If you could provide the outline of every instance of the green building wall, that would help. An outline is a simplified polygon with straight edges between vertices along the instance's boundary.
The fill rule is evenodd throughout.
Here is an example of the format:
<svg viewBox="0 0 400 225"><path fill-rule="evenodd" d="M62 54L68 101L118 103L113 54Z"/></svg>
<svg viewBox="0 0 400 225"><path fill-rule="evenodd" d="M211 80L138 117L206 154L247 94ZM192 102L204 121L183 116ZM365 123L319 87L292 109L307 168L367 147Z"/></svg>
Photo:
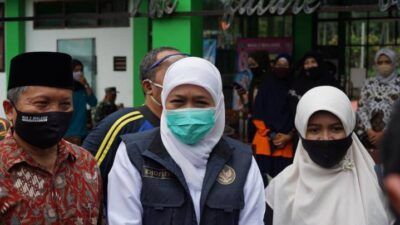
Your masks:
<svg viewBox="0 0 400 225"><path fill-rule="evenodd" d="M295 62L296 62L302 58L302 56L313 48L313 15L300 14L293 17L293 27L294 49L294 56Z"/></svg>
<svg viewBox="0 0 400 225"><path fill-rule="evenodd" d="M202 56L203 40L203 19L199 16L176 16L170 17L166 16L160 19L134 18L134 38L133 42L134 54L134 94L133 98L135 107L144 104L144 98L140 82L139 73L139 65L142 58L148 50L163 46L169 46L174 47L185 53L195 56ZM187 12L202 10L202 1L196 0L179 0L177 7L176 12ZM151 36L149 34L149 22L151 26ZM151 44L148 39L151 38L151 42Z"/></svg>
<svg viewBox="0 0 400 225"><path fill-rule="evenodd" d="M146 17L136 17L132 19L133 35L133 106L141 106L144 102L144 95L142 89L141 82L139 74L140 69L139 69L141 61L149 49L149 27L150 19ZM143 1L140 9L138 10L141 12L146 12L148 8L147 1Z"/></svg>
<svg viewBox="0 0 400 225"><path fill-rule="evenodd" d="M5 22L5 65L7 78L7 82L4 86L6 91L7 88L9 69L10 62L13 57L25 51L25 22L20 21L18 22ZM5 17L17 17L24 16L25 3L24 0L5 0Z"/></svg>

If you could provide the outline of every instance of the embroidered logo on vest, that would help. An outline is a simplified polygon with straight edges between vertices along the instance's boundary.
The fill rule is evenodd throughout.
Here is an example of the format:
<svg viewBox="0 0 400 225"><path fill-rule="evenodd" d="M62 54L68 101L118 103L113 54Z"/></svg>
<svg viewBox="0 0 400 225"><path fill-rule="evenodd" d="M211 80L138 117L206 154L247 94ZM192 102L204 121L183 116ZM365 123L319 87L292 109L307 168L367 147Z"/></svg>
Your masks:
<svg viewBox="0 0 400 225"><path fill-rule="evenodd" d="M174 177L174 175L168 171L164 169L153 168L149 167L143 167L143 176L148 178L163 179L173 179Z"/></svg>
<svg viewBox="0 0 400 225"><path fill-rule="evenodd" d="M218 183L222 184L223 185L228 185L232 184L235 180L236 176L235 170L231 167L227 165L225 165L221 172L219 174L217 179Z"/></svg>

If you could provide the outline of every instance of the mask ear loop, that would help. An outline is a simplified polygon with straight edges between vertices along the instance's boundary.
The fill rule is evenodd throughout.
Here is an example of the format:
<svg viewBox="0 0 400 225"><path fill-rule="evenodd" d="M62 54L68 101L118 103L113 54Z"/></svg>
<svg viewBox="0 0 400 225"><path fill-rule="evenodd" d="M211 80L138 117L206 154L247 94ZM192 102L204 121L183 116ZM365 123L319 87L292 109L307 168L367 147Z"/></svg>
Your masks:
<svg viewBox="0 0 400 225"><path fill-rule="evenodd" d="M146 81L155 86L159 88L163 89L163 86L157 83L156 83L149 79L146 79L142 81ZM161 106L163 105L159 102L151 95L150 97L153 102L159 106Z"/></svg>
<svg viewBox="0 0 400 225"><path fill-rule="evenodd" d="M144 81L146 81L150 83L151 84L152 84L157 87L163 89L163 86L160 84L156 83L149 79L145 79Z"/></svg>
<svg viewBox="0 0 400 225"><path fill-rule="evenodd" d="M10 120L9 119L10 124L10 128L9 128L12 133L14 133L15 129L14 128L14 121ZM11 105L15 110L17 113L18 115L19 111L16 107L13 101L9 99L8 99Z"/></svg>
<svg viewBox="0 0 400 225"><path fill-rule="evenodd" d="M161 107L163 105L160 103L151 95L150 97L154 103Z"/></svg>

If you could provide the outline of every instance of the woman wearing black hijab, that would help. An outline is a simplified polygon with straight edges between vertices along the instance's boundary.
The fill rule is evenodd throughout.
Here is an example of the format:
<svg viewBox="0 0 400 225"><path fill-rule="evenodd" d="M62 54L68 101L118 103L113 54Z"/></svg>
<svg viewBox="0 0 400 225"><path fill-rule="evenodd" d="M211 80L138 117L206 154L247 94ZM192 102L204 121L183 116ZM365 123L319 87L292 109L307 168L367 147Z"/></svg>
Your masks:
<svg viewBox="0 0 400 225"><path fill-rule="evenodd" d="M270 60L269 53L265 51L257 51L249 54L248 62L248 66L251 71L253 75L253 78L250 84L249 93L249 101L248 105L249 109L253 109L253 103L258 92L259 87L266 78L269 73L270 73Z"/></svg>
<svg viewBox="0 0 400 225"><path fill-rule="evenodd" d="M252 122L252 111L254 102L260 86L266 78L270 71L270 60L269 53L265 51L257 51L249 53L248 60L247 58L248 67L253 75L250 85L248 93L248 103L249 115L247 125L248 126L247 130L248 142L252 142L252 138L255 136L256 129Z"/></svg>
<svg viewBox="0 0 400 225"><path fill-rule="evenodd" d="M291 86L293 75L291 68L291 59L289 55L285 54L281 54L276 58L274 67L272 68L271 73L264 81L259 88L253 107L253 114L252 123L257 127L257 132L254 137L253 142L256 152L256 158L264 178L265 185L267 184L266 179L266 174L272 177L276 176L280 172L287 166L292 163L293 155L293 146L292 142L293 138L294 119L290 111L288 103L288 92Z"/></svg>
<svg viewBox="0 0 400 225"><path fill-rule="evenodd" d="M291 89L289 92L290 98L291 111L295 114L297 104L299 100L306 92L315 87L322 86L333 86L339 88L339 83L328 69L325 61L321 53L315 51L311 51L306 53L300 61L300 69L299 74L295 80Z"/></svg>

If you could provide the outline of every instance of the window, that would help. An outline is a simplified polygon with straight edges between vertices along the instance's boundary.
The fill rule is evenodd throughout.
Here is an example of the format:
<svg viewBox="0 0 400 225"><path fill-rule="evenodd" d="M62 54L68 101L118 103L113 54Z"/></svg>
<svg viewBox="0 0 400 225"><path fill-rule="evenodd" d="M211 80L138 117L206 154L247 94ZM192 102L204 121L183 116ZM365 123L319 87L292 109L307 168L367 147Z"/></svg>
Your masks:
<svg viewBox="0 0 400 225"><path fill-rule="evenodd" d="M318 45L323 46L337 46L338 44L338 23L336 22L323 22L319 23L318 24Z"/></svg>
<svg viewBox="0 0 400 225"><path fill-rule="evenodd" d="M66 2L64 6L65 6L65 14L69 16L70 15L77 15L72 18L67 19L66 22L66 26L69 27L96 27L98 22L98 20L94 18L81 18L80 19L79 14L86 14L95 16L97 13L97 3L93 1L79 1L75 2Z"/></svg>
<svg viewBox="0 0 400 225"><path fill-rule="evenodd" d="M65 1L42 1L34 3L34 13L35 17L43 17L43 18L34 22L34 28L37 29L62 28L103 27L120 27L129 26L129 17L124 18L123 13L128 13L128 0L112 0L70 1L63 0ZM119 12L121 16L118 16Z"/></svg>
<svg viewBox="0 0 400 225"><path fill-rule="evenodd" d="M42 3L35 3L35 15L40 16L63 16L63 3L59 2L44 2ZM50 20L39 20L34 23L35 28L44 28L59 27L63 27L64 25L64 20L62 19L54 19Z"/></svg>
<svg viewBox="0 0 400 225"><path fill-rule="evenodd" d="M344 13L339 20L337 16L332 16L332 14L320 13L318 17L318 31L317 38L318 47L321 48L328 46L339 46L344 48L344 68L345 74L349 74L351 68L365 68L367 72L367 78L375 75L374 65L374 58L377 51L382 48L387 47L391 48L396 51L400 50L400 40L399 35L400 27L399 14L395 11L390 11L388 12L358 12ZM339 32L339 23L346 27L340 35ZM345 39L344 43L339 43L338 38L342 34Z"/></svg>
<svg viewBox="0 0 400 225"><path fill-rule="evenodd" d="M259 25L258 29L259 29L258 37L291 37L292 35L292 16L271 16L269 17L259 17Z"/></svg>
<svg viewBox="0 0 400 225"><path fill-rule="evenodd" d="M348 60L347 65L348 69L353 68L367 68L367 77L371 77L375 74L374 67L374 58L377 51L385 46L397 50L400 46L400 41L397 37L399 22L396 20L392 20L388 18L375 19L371 17L367 17L369 18L357 21L349 21L347 24L347 30L349 31L348 38L346 45L346 49L348 49Z"/></svg>

